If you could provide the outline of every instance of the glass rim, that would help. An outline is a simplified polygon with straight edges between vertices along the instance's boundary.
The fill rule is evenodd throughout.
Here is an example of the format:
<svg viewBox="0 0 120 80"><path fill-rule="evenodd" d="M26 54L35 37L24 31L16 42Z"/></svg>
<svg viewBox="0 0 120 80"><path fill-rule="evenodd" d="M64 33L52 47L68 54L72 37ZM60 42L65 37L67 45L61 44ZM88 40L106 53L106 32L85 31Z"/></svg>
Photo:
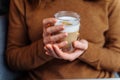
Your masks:
<svg viewBox="0 0 120 80"><path fill-rule="evenodd" d="M79 16L76 12L72 11L58 11L57 14L56 12L54 16L56 16L54 17L58 19L59 17L63 16L68 16L76 18L76 20L80 21L80 14ZM61 20L62 20L64 19L59 19ZM67 19L66 21L68 21ZM61 15L61 16L60 16L60 15Z"/></svg>

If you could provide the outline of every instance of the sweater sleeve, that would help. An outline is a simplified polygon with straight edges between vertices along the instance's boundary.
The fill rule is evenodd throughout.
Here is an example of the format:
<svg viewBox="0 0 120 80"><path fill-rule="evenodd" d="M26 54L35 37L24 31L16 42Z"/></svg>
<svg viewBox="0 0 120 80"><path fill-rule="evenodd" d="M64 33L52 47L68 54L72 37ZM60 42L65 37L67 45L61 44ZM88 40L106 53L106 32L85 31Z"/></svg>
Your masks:
<svg viewBox="0 0 120 80"><path fill-rule="evenodd" d="M95 68L99 70L104 69L102 70L115 71L120 71L120 0L110 0L112 1L110 6L108 10L109 16L108 14L109 24L109 29L106 33L105 37L106 39L106 43L104 47L99 47L95 44L91 42L89 42L89 46L87 50L86 52L85 50L85 53L79 57L79 59L87 63Z"/></svg>
<svg viewBox="0 0 120 80"><path fill-rule="evenodd" d="M41 37L39 40L38 40L32 43L27 43L29 42L28 33L26 30L25 26L24 15L23 0L11 0L10 5L9 22L8 39L7 49L6 54L7 62L11 69L12 68L14 70L31 70L39 67L52 59L50 56L45 55L43 47L43 41Z"/></svg>

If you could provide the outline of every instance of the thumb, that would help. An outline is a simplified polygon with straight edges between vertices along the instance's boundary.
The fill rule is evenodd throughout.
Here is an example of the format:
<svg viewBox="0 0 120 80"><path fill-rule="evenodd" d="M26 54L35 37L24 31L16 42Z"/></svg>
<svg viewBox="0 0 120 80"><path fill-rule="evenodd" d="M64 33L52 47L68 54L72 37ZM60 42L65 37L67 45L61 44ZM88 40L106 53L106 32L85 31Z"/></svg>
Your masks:
<svg viewBox="0 0 120 80"><path fill-rule="evenodd" d="M83 50L86 50L88 47L88 41L83 39L82 40L73 42L73 47L76 48Z"/></svg>

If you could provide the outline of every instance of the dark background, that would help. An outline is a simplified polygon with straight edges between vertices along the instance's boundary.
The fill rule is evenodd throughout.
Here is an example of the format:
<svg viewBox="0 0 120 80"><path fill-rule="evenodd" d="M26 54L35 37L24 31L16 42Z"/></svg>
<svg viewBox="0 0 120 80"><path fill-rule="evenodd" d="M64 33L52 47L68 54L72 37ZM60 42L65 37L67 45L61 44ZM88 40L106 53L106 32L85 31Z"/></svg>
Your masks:
<svg viewBox="0 0 120 80"><path fill-rule="evenodd" d="M9 0L0 0L0 15L4 15L4 14L8 13L9 4Z"/></svg>
<svg viewBox="0 0 120 80"><path fill-rule="evenodd" d="M15 80L15 79L18 75L18 73L16 72L11 71L8 66L6 62L5 55L6 45L7 41L6 43L7 38L8 24L8 19L9 5L9 0L0 0L0 80Z"/></svg>

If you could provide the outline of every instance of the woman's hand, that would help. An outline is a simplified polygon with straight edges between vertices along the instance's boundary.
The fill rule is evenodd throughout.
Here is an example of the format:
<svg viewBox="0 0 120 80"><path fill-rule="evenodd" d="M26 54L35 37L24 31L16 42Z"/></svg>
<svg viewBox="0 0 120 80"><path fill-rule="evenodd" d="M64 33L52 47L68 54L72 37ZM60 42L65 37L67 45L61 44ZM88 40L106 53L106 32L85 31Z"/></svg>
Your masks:
<svg viewBox="0 0 120 80"><path fill-rule="evenodd" d="M88 42L85 40L79 40L81 41L77 41L73 42L73 47L76 49L74 51L70 53L68 52L63 52L58 45L54 44L48 44L45 49L46 49L46 54L50 56L52 56L56 58L67 60L72 61L76 59L85 52L86 49L87 51L88 46Z"/></svg>
<svg viewBox="0 0 120 80"><path fill-rule="evenodd" d="M64 28L63 25L55 26L54 25L56 21L56 19L54 18L46 18L48 19L44 19L43 22L43 41L45 45L50 43L54 43L66 37L67 35L67 33L60 33L60 30L61 32ZM53 34L54 34L54 35L53 36Z"/></svg>
<svg viewBox="0 0 120 80"><path fill-rule="evenodd" d="M68 43L66 41L60 42L60 40L66 37L67 37L67 33L60 33L60 30L61 32L64 28L63 25L58 26L54 26L54 24L55 24L57 20L54 18L46 18L48 19L44 19L43 22L43 41L45 46L43 47L46 48L46 45L53 44L55 44L61 48L62 47L66 45Z"/></svg>

